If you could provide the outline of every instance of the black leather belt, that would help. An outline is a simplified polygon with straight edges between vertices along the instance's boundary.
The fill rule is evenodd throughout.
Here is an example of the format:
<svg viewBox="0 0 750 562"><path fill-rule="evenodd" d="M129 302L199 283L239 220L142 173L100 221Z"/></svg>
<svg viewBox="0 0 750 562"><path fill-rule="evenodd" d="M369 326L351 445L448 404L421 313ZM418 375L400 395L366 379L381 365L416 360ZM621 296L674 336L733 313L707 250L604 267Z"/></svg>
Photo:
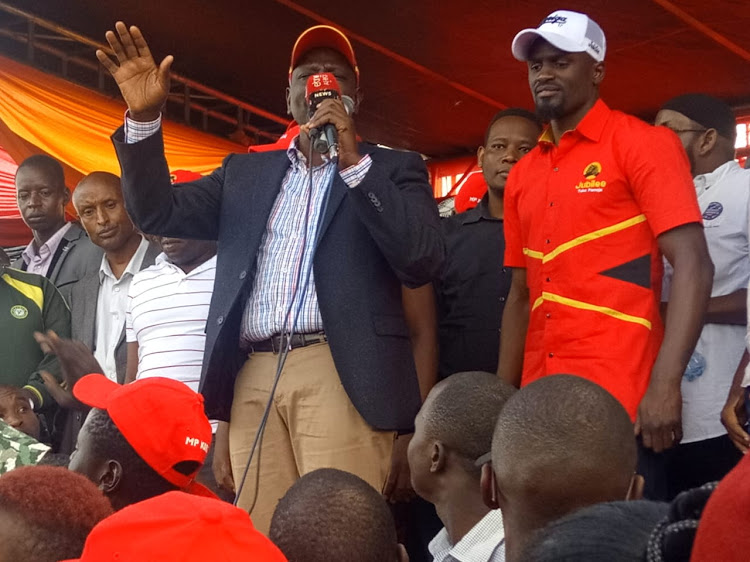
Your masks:
<svg viewBox="0 0 750 562"><path fill-rule="evenodd" d="M318 333L300 334L293 334L289 342L290 349L294 349L328 341L325 332L316 332ZM279 333L266 340L255 342L251 342L248 347L249 353L260 352L268 352L279 353L282 343L282 336Z"/></svg>

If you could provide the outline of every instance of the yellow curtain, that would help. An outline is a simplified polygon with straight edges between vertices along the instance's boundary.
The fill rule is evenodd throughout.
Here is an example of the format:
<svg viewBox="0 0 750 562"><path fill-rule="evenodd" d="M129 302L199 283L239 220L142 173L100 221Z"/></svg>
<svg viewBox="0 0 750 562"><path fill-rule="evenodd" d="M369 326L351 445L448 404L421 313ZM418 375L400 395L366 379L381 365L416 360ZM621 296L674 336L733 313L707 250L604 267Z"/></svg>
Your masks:
<svg viewBox="0 0 750 562"><path fill-rule="evenodd" d="M119 165L109 137L123 121L125 107L121 100L114 100L95 92L4 57L0 57L0 142L17 162L34 153L44 152L62 162L66 168L66 180L72 188L80 177L93 171L107 171L119 174ZM225 156L232 152L247 152L242 146L176 123L164 122L165 153L171 170L187 170L204 174L218 167Z"/></svg>

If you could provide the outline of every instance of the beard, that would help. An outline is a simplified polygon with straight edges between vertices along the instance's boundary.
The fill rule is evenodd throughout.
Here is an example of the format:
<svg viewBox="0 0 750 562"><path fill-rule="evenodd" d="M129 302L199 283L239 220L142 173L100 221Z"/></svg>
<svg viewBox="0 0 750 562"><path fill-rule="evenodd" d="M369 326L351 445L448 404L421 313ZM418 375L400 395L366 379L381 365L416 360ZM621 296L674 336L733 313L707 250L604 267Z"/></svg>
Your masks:
<svg viewBox="0 0 750 562"><path fill-rule="evenodd" d="M548 99L543 99L535 102L535 113L543 122L547 123L553 120L558 119L564 116L564 100L556 101Z"/></svg>

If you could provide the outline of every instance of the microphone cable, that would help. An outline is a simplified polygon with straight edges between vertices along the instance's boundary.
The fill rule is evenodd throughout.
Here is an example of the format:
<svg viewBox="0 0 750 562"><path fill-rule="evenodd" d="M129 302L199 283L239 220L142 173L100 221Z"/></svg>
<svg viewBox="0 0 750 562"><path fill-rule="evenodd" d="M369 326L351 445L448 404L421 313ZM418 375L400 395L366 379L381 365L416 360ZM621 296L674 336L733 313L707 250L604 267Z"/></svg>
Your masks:
<svg viewBox="0 0 750 562"><path fill-rule="evenodd" d="M320 228L326 214L331 190L337 171L335 168L325 192L316 230L316 240L313 240L313 255L305 269L304 282L300 285L302 274L304 258L308 243L308 233L312 204L314 183L313 178L313 144L311 139L307 164L308 188L302 247L295 284L280 335L279 356L277 363L277 368L266 405L250 451L249 456L240 481L233 504L237 506L248 475L251 464L257 450L258 454L253 498L250 507L246 510L251 514L257 502L260 476L262 441L275 394L290 348L291 339L294 334L312 269L318 240L320 239ZM300 301L290 326L289 322L300 287L302 287ZM336 167L339 156L329 160Z"/></svg>

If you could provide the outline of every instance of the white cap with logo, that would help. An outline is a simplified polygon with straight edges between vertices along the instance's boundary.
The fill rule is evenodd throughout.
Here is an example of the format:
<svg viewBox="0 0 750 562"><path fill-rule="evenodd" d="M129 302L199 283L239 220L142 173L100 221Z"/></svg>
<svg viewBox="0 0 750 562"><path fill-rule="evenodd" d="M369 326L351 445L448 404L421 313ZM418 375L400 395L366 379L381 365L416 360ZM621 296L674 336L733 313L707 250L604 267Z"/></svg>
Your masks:
<svg viewBox="0 0 750 562"><path fill-rule="evenodd" d="M555 47L566 52L586 52L598 62L604 61L606 49L606 41L604 33L600 26L585 14L564 10L558 10L547 16L537 28L524 29L517 34L512 43L512 53L515 58L521 61L528 60L529 50L534 41L540 37Z"/></svg>

